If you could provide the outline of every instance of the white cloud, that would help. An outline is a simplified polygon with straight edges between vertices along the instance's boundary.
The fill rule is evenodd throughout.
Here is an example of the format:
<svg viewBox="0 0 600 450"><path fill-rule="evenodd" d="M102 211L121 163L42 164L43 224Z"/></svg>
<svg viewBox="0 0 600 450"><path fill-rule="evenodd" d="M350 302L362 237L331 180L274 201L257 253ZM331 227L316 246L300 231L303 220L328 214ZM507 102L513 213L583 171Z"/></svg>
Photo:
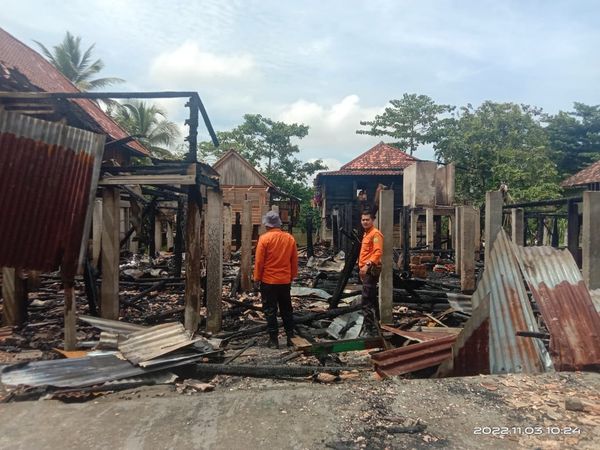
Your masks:
<svg viewBox="0 0 600 450"><path fill-rule="evenodd" d="M161 53L152 60L150 67L150 77L159 84L172 83L193 86L200 82L239 79L258 74L255 59L251 54L245 53L221 55L204 50L195 41L186 41L174 50Z"/></svg>
<svg viewBox="0 0 600 450"><path fill-rule="evenodd" d="M373 119L375 115L381 113L385 107L368 107L360 105L360 98L356 95L349 95L333 105L324 105L304 100L299 100L283 108L277 118L287 123L302 123L310 127L308 136L300 142L300 146L303 154L311 158L321 158L329 161L330 170L335 170L344 163L366 150L381 140L381 138L356 134L356 130L361 128L360 121Z"/></svg>

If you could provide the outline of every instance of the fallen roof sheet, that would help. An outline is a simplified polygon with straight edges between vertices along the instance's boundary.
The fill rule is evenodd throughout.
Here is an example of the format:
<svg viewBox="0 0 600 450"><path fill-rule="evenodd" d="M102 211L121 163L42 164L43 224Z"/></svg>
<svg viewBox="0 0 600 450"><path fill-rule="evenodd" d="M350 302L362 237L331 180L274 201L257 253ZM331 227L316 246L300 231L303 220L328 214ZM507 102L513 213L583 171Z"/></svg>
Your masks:
<svg viewBox="0 0 600 450"><path fill-rule="evenodd" d="M473 313L453 347L452 351L453 359L443 364L438 371L439 376L456 375L476 375L482 373L536 373L552 369L552 361L542 342L538 339L516 336L517 331L540 332L529 301L515 251L515 246L508 238L504 231L500 230L490 253L490 261L487 262L483 276L472 297ZM481 360L484 355L488 357L487 361Z"/></svg>
<svg viewBox="0 0 600 450"><path fill-rule="evenodd" d="M122 354L130 361L135 364L150 360L185 347L190 346L196 342L203 340L202 336L194 339L193 340L180 322L163 324L129 334L130 335L120 337L118 347Z"/></svg>
<svg viewBox="0 0 600 450"><path fill-rule="evenodd" d="M520 265L530 289L550 334L550 352L557 370L573 370L600 369L600 318L574 259L568 250L558 250L551 247L519 247L517 251Z"/></svg>
<svg viewBox="0 0 600 450"><path fill-rule="evenodd" d="M331 299L332 295L322 289L313 288L298 286L291 286L291 290L290 295L294 297L309 297L311 296L321 298L326 300Z"/></svg>
<svg viewBox="0 0 600 450"><path fill-rule="evenodd" d="M406 374L438 365L452 356L451 350L452 346L457 337L455 336L446 336L437 339L381 352L373 354L372 357L377 373L383 376L392 376Z"/></svg>
<svg viewBox="0 0 600 450"><path fill-rule="evenodd" d="M31 362L12 365L4 368L0 373L0 379L4 385L15 386L22 385L31 386L80 387L93 385L126 378L133 377L160 370L190 363L194 360L168 362L148 368L139 367L119 358L113 353L85 357ZM199 354L196 359L202 359Z"/></svg>
<svg viewBox="0 0 600 450"><path fill-rule="evenodd" d="M460 312L470 315L472 314L473 308L471 296L462 294L448 292L446 295L448 299L448 302L453 309Z"/></svg>
<svg viewBox="0 0 600 450"><path fill-rule="evenodd" d="M138 331L149 329L149 327L133 324L116 320L106 319L98 317L89 316L85 315L79 315L78 319L83 321L103 331L114 333L126 334Z"/></svg>

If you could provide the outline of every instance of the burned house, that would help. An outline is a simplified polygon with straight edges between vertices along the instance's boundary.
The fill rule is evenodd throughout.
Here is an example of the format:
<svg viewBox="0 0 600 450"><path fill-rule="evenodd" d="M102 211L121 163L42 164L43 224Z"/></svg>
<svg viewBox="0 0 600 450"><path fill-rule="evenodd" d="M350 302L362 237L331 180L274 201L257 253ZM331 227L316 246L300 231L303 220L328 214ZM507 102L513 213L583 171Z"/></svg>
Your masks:
<svg viewBox="0 0 600 450"><path fill-rule="evenodd" d="M223 202L231 206L232 221L239 227L239 222L245 200L250 200L252 204L253 239L257 239L262 218L265 212L274 207L278 209L284 228L291 232L298 219L300 199L284 192L276 186L262 174L248 161L235 150L229 150L218 160L212 165L213 169L220 175L220 185L223 192Z"/></svg>

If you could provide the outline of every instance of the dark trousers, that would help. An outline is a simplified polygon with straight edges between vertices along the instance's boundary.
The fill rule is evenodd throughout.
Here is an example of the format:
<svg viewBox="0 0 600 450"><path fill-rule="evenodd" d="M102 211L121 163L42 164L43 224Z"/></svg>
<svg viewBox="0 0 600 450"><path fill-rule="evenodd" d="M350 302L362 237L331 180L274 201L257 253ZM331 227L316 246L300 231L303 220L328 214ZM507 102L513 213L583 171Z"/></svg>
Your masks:
<svg viewBox="0 0 600 450"><path fill-rule="evenodd" d="M261 294L263 306L263 310L266 316L268 333L272 337L276 337L278 334L277 310L279 309L287 336L292 338L294 329L293 314L290 292L291 288L291 284L268 284L263 282L261 285Z"/></svg>
<svg viewBox="0 0 600 450"><path fill-rule="evenodd" d="M373 319L373 311L377 319L380 318L378 300L378 283L379 277L375 277L368 273L363 280L362 293L362 303L363 311L365 314L365 320Z"/></svg>

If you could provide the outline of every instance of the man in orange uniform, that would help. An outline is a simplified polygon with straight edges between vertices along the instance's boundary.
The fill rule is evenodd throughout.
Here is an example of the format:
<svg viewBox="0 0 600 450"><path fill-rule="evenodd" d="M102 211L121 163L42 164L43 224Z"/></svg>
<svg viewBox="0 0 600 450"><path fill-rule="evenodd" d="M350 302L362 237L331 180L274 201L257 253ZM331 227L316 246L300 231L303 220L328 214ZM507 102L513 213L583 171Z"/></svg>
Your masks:
<svg viewBox="0 0 600 450"><path fill-rule="evenodd" d="M365 321L372 317L372 311L375 310L375 315L379 320L379 314L377 285L381 268L381 259L383 251L383 235L378 229L374 227L372 212L364 211L361 216L361 224L364 230L359 258L359 274L363 284L362 295L362 299L363 309L365 313Z"/></svg>
<svg viewBox="0 0 600 450"><path fill-rule="evenodd" d="M293 346L291 339L294 335L293 313L290 294L291 283L298 273L298 258L296 242L292 235L281 230L281 220L277 212L269 211L263 218L263 223L267 230L258 240L255 256L254 279L255 284L260 283L260 288L264 312L267 320L267 327L269 335L269 347L279 348L278 335L277 310L279 309L287 337L287 346Z"/></svg>

